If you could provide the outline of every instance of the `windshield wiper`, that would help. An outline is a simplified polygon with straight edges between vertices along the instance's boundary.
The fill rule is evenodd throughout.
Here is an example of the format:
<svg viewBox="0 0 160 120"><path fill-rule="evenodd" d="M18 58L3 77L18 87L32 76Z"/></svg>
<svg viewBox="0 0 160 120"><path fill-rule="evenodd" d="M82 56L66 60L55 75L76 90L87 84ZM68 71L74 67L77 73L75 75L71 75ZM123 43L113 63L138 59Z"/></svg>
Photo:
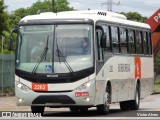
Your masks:
<svg viewBox="0 0 160 120"><path fill-rule="evenodd" d="M46 45L41 54L40 57L39 61L37 61L37 62L33 69L32 74L36 74L34 73L36 72L39 65L43 60L45 58L46 61L46 57L48 49L48 44L49 36L48 34L47 39Z"/></svg>
<svg viewBox="0 0 160 120"><path fill-rule="evenodd" d="M58 47L58 44L56 44L57 46L57 50L56 50L58 55L59 61L60 63L60 57L62 60L63 61L70 72L71 74L73 71L73 70L69 64L66 60L62 53L61 52Z"/></svg>

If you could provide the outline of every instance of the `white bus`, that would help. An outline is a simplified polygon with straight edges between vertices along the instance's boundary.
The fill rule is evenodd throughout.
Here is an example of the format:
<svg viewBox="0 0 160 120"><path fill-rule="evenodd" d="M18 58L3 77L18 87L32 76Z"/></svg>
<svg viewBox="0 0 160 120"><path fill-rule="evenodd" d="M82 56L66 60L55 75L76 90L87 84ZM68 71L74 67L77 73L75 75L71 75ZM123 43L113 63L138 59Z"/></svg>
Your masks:
<svg viewBox="0 0 160 120"><path fill-rule="evenodd" d="M16 58L15 62L16 64L15 71L16 75L15 80L15 91L17 99L17 106L31 106L32 112L38 112L43 113L45 107L68 107L72 111L86 111L91 107L97 107L97 111L102 114L107 114L109 110L109 105L112 103L119 102L121 110L139 110L140 99L144 98L152 93L153 89L154 72L153 71L153 59L150 26L146 24L127 20L126 17L120 14L99 10L91 10L89 11L73 11L54 13L44 13L24 17L19 23L18 29L15 29L10 33L17 32ZM12 39L10 36L9 49L12 49Z"/></svg>

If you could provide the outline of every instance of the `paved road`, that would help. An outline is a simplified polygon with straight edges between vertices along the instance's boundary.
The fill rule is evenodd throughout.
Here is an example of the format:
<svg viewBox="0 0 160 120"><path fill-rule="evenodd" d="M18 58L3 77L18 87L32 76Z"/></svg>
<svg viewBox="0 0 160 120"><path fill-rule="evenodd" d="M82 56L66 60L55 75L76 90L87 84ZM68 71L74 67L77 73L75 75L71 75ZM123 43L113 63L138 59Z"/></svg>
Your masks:
<svg viewBox="0 0 160 120"><path fill-rule="evenodd" d="M131 116L138 117L139 113L144 113L144 111L148 111L154 114L158 114L160 118L160 94L156 94L158 95L152 95L142 100L141 99L140 109L137 111L121 111L119 105L120 104L112 104L110 108L110 111L108 115L99 115L96 110L96 108L91 108L88 112L84 113L76 112L70 112L69 109L65 108L45 108L45 111L44 117L89 117L87 118L91 117L95 118L96 117L108 117L106 118L113 117L126 117ZM16 106L16 98L14 97L3 97L5 98L0 98L0 111L30 111L30 107L23 106ZM155 111L156 111L158 112L154 112Z"/></svg>

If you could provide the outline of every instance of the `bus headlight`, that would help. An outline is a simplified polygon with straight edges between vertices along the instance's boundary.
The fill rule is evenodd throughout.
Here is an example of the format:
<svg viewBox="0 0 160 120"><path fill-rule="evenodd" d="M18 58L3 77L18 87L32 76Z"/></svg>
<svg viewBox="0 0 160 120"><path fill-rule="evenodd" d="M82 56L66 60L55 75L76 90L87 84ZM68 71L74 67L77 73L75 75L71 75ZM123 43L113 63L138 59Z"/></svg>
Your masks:
<svg viewBox="0 0 160 120"><path fill-rule="evenodd" d="M19 82L16 82L17 87L26 92L30 91L31 89L25 85Z"/></svg>
<svg viewBox="0 0 160 120"><path fill-rule="evenodd" d="M80 91L85 90L88 88L90 88L94 81L95 80L89 80L89 81L83 84L76 88L76 90Z"/></svg>

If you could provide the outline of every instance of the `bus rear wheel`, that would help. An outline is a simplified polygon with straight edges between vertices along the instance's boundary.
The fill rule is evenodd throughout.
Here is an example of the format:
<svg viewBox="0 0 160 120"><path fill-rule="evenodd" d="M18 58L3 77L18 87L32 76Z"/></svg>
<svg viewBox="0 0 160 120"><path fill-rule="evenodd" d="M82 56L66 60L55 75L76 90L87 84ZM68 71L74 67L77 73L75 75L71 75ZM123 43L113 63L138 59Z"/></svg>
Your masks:
<svg viewBox="0 0 160 120"><path fill-rule="evenodd" d="M138 110L139 109L140 99L140 91L138 83L136 87L135 99L130 101L130 110Z"/></svg>
<svg viewBox="0 0 160 120"><path fill-rule="evenodd" d="M136 88L135 96L134 100L120 102L120 106L121 110L138 110L139 109L140 99L140 91L139 86L137 83Z"/></svg>
<svg viewBox="0 0 160 120"><path fill-rule="evenodd" d="M42 116L44 112L44 106L31 106L31 112L34 113L41 113Z"/></svg>
<svg viewBox="0 0 160 120"><path fill-rule="evenodd" d="M120 109L124 111L131 109L130 108L129 103L130 105L130 101L124 101L119 103L120 105Z"/></svg>
<svg viewBox="0 0 160 120"><path fill-rule="evenodd" d="M81 111L82 112L88 111L88 107L81 106L79 107L70 107L70 111L73 112Z"/></svg>
<svg viewBox="0 0 160 120"><path fill-rule="evenodd" d="M79 109L81 112L85 112L88 111L88 107L79 107Z"/></svg>
<svg viewBox="0 0 160 120"><path fill-rule="evenodd" d="M70 107L70 111L73 112L77 112L79 110L78 107Z"/></svg>

